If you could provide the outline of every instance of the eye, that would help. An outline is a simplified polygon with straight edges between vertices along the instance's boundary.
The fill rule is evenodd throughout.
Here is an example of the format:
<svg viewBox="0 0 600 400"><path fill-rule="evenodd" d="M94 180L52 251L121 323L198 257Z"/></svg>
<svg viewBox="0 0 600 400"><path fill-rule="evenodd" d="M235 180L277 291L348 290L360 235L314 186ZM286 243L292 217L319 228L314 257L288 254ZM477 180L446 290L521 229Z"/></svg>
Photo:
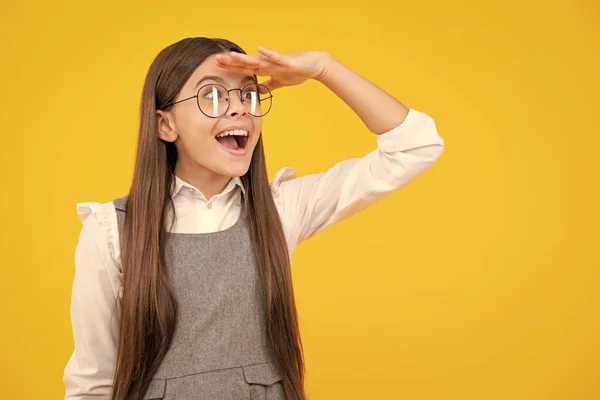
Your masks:
<svg viewBox="0 0 600 400"><path fill-rule="evenodd" d="M209 86L205 88L201 91L203 99L212 100L216 97L219 101L220 100L226 97L226 95L224 89L218 86Z"/></svg>
<svg viewBox="0 0 600 400"><path fill-rule="evenodd" d="M252 88L250 89L246 89L242 95L243 96L245 100L252 100L252 97L258 97L256 89Z"/></svg>

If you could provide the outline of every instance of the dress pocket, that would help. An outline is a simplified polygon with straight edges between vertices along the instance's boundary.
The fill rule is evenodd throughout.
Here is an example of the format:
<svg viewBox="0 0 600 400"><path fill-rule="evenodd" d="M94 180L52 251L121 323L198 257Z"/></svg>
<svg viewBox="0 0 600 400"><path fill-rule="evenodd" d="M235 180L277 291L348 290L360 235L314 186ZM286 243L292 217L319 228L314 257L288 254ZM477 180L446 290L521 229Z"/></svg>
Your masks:
<svg viewBox="0 0 600 400"><path fill-rule="evenodd" d="M164 379L152 379L147 391L143 397L143 400L150 400L163 399L165 390L166 380Z"/></svg>
<svg viewBox="0 0 600 400"><path fill-rule="evenodd" d="M283 392L282 378L273 362L256 364L243 367L244 378L250 387L250 400L285 400Z"/></svg>

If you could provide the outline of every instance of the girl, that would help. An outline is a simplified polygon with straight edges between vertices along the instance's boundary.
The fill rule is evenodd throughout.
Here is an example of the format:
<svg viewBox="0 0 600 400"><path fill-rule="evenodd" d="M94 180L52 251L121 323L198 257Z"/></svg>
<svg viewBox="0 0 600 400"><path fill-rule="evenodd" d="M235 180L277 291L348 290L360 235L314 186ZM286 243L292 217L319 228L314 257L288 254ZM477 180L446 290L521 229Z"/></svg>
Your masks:
<svg viewBox="0 0 600 400"><path fill-rule="evenodd" d="M111 203L78 203L78 212L83 223L77 247L71 310L75 349L63 373L67 399L102 398L117 400L160 399L190 400L195 399L305 399L303 357L289 263L295 246L328 227L364 209L413 180L431 166L442 153L444 143L430 117L404 105L327 54L319 52L301 52L284 55L261 47L258 55L247 55L238 45L223 39L187 38L162 50L149 68L142 94L138 146L132 183L128 195ZM348 104L377 138L378 148L362 158L342 161L324 173L297 178L293 169L279 170L272 183L268 182L261 133L262 119L271 108L273 90L302 83L308 79L318 80ZM271 77L262 85L257 84L257 75Z"/></svg>

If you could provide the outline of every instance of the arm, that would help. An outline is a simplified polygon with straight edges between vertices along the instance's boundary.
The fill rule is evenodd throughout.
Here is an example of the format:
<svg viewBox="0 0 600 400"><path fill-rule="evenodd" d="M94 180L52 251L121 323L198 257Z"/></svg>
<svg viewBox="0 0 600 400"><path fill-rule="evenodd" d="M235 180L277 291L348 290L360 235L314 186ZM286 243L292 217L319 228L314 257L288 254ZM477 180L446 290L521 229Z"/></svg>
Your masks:
<svg viewBox="0 0 600 400"><path fill-rule="evenodd" d="M443 152L444 140L439 136L434 122L429 116L411 108L402 124L382 134L376 136L378 147L363 157L341 161L325 172L296 178L294 172L286 169L279 172L272 185L272 191L279 208L290 251L296 245L329 227L371 206L411 182L433 165Z"/></svg>
<svg viewBox="0 0 600 400"><path fill-rule="evenodd" d="M219 54L216 58L218 66L225 69L246 74L261 75L270 75L270 79L262 84L272 91L283 87L298 85L309 79L314 79L321 82L351 107L373 133L380 134L386 132L402 123L408 112L408 108L386 92L337 61L329 53L312 51L298 52L284 55L269 49L258 47L259 55L247 55L234 52L227 54Z"/></svg>
<svg viewBox="0 0 600 400"><path fill-rule="evenodd" d="M250 74L272 76L263 84L271 90L300 84L308 79L318 80L331 90L354 110L370 131L376 134L378 148L362 158L343 161L323 173L297 178L292 174L278 174L272 186L272 191L279 208L289 247L293 246L334 224L370 206L412 181L430 167L441 156L444 146L444 140L439 136L434 122L428 115L406 107L386 92L341 64L326 53L310 51L283 55L269 49L258 48L260 55L248 55L236 53L217 56L218 65L225 69Z"/></svg>
<svg viewBox="0 0 600 400"><path fill-rule="evenodd" d="M401 124L407 116L409 109L389 94L377 86L348 68L327 54L322 52L325 66L321 75L316 78L333 92L355 112L371 132L378 134L384 133Z"/></svg>
<svg viewBox="0 0 600 400"><path fill-rule="evenodd" d="M85 220L80 234L75 256L75 274L72 292L71 309L71 316L75 348L65 368L63 378L66 400L98 398L99 399L108 399L112 388L113 372L116 358L118 313L114 312L116 297L109 273L118 271L108 251L108 240L94 214L90 214Z"/></svg>

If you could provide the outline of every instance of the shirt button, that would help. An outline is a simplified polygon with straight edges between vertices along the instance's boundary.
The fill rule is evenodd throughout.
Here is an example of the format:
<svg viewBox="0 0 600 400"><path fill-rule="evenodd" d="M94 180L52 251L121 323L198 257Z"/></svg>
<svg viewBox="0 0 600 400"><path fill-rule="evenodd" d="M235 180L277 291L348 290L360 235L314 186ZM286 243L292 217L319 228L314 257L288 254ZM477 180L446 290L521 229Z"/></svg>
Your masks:
<svg viewBox="0 0 600 400"><path fill-rule="evenodd" d="M208 202L210 203L207 203L207 207L208 209L212 209L212 203Z"/></svg>
<svg viewBox="0 0 600 400"><path fill-rule="evenodd" d="M190 187L189 192L193 194L194 192L195 194L195 189L191 188Z"/></svg>

